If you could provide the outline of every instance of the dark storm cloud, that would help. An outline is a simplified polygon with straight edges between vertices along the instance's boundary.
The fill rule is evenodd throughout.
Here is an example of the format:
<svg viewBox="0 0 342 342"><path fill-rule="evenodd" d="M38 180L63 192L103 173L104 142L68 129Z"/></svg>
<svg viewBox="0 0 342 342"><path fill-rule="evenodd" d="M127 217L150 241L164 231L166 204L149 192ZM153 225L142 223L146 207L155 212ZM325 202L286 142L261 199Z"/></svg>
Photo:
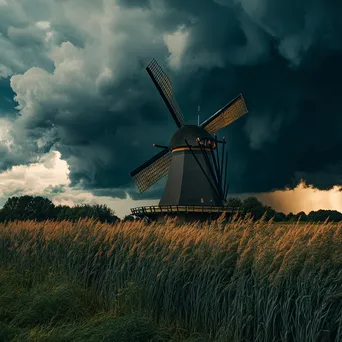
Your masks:
<svg viewBox="0 0 342 342"><path fill-rule="evenodd" d="M341 183L342 122L339 95L342 72L342 29L339 15L342 11L342 5L336 1L273 1L269 0L211 1L129 1L119 0L120 10L107 1L97 8L92 7L93 19L90 23L81 22L77 11L70 7L67 15L75 21L68 23L64 11L60 22L45 8L42 17L34 20L51 20L51 27L56 29L54 37L56 44L69 39L50 54L55 67L54 73L35 68L12 78L12 87L17 94L18 108L22 115L16 122L13 131L18 145L25 146L35 153L44 153L53 145L69 163L72 185L78 185L108 195L106 189L115 196L124 197L123 190L132 186L129 172L157 152L151 147L152 143L167 144L176 127L143 68L155 56L171 78L180 105L188 122L196 123L197 106L201 104L201 116L204 120L239 93L243 93L250 113L219 133L228 139L230 167L229 171L230 191L235 192L257 192L297 185L301 177L316 187L326 189ZM177 67L171 68L166 64L170 53L164 43L164 34L171 34L181 29L187 34L184 52ZM32 29L28 34L39 45L40 32ZM162 188L158 186L144 196L156 196ZM44 64L44 58L40 58L41 66L50 71ZM138 198L135 192L129 191L131 197ZM72 35L71 27L77 28Z"/></svg>
<svg viewBox="0 0 342 342"><path fill-rule="evenodd" d="M196 95L194 101L180 97L188 113L196 106L196 100L201 102L203 111L209 115L242 90L250 111L249 115L222 132L229 137L231 167L230 171L231 191L236 192L256 192L297 185L301 177L318 188L326 189L336 184L341 184L341 158L342 136L339 132L342 122L339 101L339 88L342 71L339 61L342 55L342 29L339 17L342 7L338 2L296 2L246 1L242 0L234 5L231 1L219 1L226 9L209 2L188 2L182 6L180 2L170 1L170 6L197 19L193 25L187 51L182 61L183 66L199 66L195 73L190 74L182 86L186 89L191 89ZM200 59L207 57L207 64Z"/></svg>
<svg viewBox="0 0 342 342"><path fill-rule="evenodd" d="M0 79L0 111L5 114L2 114L7 116L15 113L15 109L14 108L16 104L13 100L14 94L11 88L10 87L10 83L8 79Z"/></svg>

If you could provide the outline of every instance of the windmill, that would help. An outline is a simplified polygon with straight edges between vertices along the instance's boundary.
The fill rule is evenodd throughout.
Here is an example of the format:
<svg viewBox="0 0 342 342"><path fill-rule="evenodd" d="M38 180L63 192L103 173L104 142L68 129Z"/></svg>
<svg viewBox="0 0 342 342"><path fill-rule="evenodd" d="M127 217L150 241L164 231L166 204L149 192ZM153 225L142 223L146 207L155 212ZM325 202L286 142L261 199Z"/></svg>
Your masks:
<svg viewBox="0 0 342 342"><path fill-rule="evenodd" d="M146 68L148 73L172 116L178 128L172 137L168 146L154 144L156 148L161 148L160 152L134 170L130 174L134 180L140 192L144 192L163 177L168 175L168 179L158 206L154 207L132 208L132 213L140 216L147 213L148 209L152 213L163 211L162 208L166 208L168 212L175 208L178 212L180 207L186 207L186 211L200 207L203 213L204 207L224 207L228 189L227 176L227 167L228 155L224 153L226 141L217 139L216 132L229 125L248 112L245 102L241 94L231 101L202 123L197 125L184 124L184 117L173 95L171 82L154 58ZM221 145L221 153L218 149Z"/></svg>

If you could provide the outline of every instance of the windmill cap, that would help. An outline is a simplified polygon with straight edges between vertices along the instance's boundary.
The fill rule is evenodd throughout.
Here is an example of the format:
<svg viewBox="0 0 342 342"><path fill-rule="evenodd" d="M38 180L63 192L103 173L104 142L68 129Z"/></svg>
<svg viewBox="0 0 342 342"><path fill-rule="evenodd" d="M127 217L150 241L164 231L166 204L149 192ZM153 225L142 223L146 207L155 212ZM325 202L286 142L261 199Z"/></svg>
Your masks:
<svg viewBox="0 0 342 342"><path fill-rule="evenodd" d="M193 125L183 125L173 136L170 141L169 148L174 149L174 148L183 147L187 146L185 142L185 138L187 140L188 144L192 146L196 146L198 145L197 138L205 138L209 140L214 140L214 137L207 131L202 127L201 126Z"/></svg>

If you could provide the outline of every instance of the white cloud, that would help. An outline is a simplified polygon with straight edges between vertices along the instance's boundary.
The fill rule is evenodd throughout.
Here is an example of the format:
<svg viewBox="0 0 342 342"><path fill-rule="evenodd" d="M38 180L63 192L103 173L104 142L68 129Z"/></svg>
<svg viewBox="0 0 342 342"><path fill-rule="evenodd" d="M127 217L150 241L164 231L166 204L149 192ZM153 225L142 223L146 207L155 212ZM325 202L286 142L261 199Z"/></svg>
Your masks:
<svg viewBox="0 0 342 342"><path fill-rule="evenodd" d="M5 65L0 63L0 79L3 78L7 78L13 74L13 72L10 68Z"/></svg>
<svg viewBox="0 0 342 342"><path fill-rule="evenodd" d="M11 77L11 86L14 92L20 114L13 124L12 131L16 146L29 150L31 154L39 156L48 151L53 146L60 151L69 164L71 173L77 174L80 182L82 177L91 178L90 182L102 172L108 173L109 165L116 173L113 177L119 185L122 177L119 173L120 165L131 163L130 156L120 153L113 146L118 146L123 140L127 144L134 133L134 127L124 134L118 129L124 120L132 127L142 120L137 106L156 98L153 87L150 95L145 92L145 83L149 82L148 77L136 77L143 73L145 65L154 57L167 56L167 48L163 40L163 33L151 23L153 11L136 8L120 8L113 1L105 0L98 5L88 2L65 2L47 6L45 15L33 17L27 25L30 35L41 39L40 51L50 62L51 68L44 67L44 63L36 62L34 68L23 62L22 68L16 68L16 74ZM23 34L22 29L14 28L12 34L18 41ZM127 114L134 111L134 123ZM143 139L151 138L147 135Z"/></svg>
<svg viewBox="0 0 342 342"><path fill-rule="evenodd" d="M36 25L39 29L44 30L42 31L49 30L51 27L51 23L48 21L38 21L37 20Z"/></svg>
<svg viewBox="0 0 342 342"><path fill-rule="evenodd" d="M57 151L53 151L40 158L39 162L26 165L18 165L5 172L0 173L0 203L4 203L8 197L14 196L31 195L44 196L49 198L57 205L64 205L73 206L79 204L105 204L114 210L116 214L121 218L130 213L130 208L145 205L150 205L157 202L152 200L135 201L128 197L126 199L114 198L107 196L96 196L89 192L78 188L71 188L69 176L70 172L68 163L61 159L61 154Z"/></svg>
<svg viewBox="0 0 342 342"><path fill-rule="evenodd" d="M60 153L56 152L51 152L42 157L39 162L27 165L28 166L22 165L12 167L11 169L0 174L0 197L5 197L9 196L13 193L30 194L40 194L44 193L45 189L50 186L55 186L62 185L67 186L70 182L68 177L69 173L68 166L66 162L60 159Z"/></svg>
<svg viewBox="0 0 342 342"><path fill-rule="evenodd" d="M8 119L0 117L0 142L9 142L10 137L10 133L11 123Z"/></svg>
<svg viewBox="0 0 342 342"><path fill-rule="evenodd" d="M50 72L41 67L43 63L36 63L36 67L28 68L24 73L15 75L11 79L11 86L16 94L15 100L19 103L18 109L22 115L21 121L31 120L33 116L38 120L52 119L51 115L52 111L64 120L69 113L88 112L89 104L101 115L101 109L97 110L98 107L109 107L113 111L120 109L126 104L132 105L137 99L138 94L131 89L111 99L109 104L105 92L108 85L114 87L142 70L141 60L149 61L154 56L156 57L166 50L162 37L158 30L150 24L151 12L140 9L123 9L116 6L110 1L104 1L102 6L97 6L87 20L83 20L81 13L87 10L90 5L77 8L71 3L59 7L62 18L77 26L77 30L88 37L86 45L82 47L77 46L71 41L65 41L59 44L51 44L45 47L45 56L54 64L54 71ZM53 33L55 26L51 18L51 22L39 21L35 25L57 36L58 32ZM154 36L154 42L150 38Z"/></svg>
<svg viewBox="0 0 342 342"><path fill-rule="evenodd" d="M164 37L164 41L168 49L170 54L169 59L169 63L171 67L176 69L180 67L182 57L185 51L186 47L187 40L189 33L185 28L186 27L182 26L178 30L171 34L165 34Z"/></svg>

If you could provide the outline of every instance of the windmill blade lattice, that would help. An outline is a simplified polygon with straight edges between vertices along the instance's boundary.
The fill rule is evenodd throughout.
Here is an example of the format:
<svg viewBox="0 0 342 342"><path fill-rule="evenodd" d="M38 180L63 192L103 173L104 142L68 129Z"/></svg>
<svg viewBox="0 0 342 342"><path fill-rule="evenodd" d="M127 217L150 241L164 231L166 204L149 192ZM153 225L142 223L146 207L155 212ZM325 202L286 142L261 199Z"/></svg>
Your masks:
<svg viewBox="0 0 342 342"><path fill-rule="evenodd" d="M170 167L172 154L170 150L167 148L160 152L143 164L130 173L136 183L138 188L140 192L144 192L146 190L159 180L168 174Z"/></svg>
<svg viewBox="0 0 342 342"><path fill-rule="evenodd" d="M162 69L158 64L154 58L147 67L146 69L149 75L157 88L172 116L174 120L179 128L183 125L184 118L176 101L173 95L172 86L170 81L168 77Z"/></svg>
<svg viewBox="0 0 342 342"><path fill-rule="evenodd" d="M200 125L204 128L210 133L212 134L229 125L242 116L248 112L248 110L243 97L241 93L236 98L226 105L204 122Z"/></svg>

